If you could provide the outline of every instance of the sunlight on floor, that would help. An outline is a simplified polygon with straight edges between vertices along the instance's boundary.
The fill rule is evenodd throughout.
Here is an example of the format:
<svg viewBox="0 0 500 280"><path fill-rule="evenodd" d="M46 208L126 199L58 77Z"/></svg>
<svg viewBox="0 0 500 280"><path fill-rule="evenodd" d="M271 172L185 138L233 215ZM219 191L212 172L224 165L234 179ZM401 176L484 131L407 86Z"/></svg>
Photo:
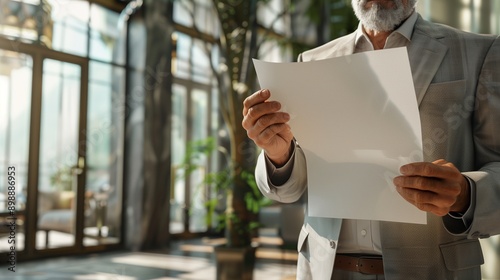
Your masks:
<svg viewBox="0 0 500 280"><path fill-rule="evenodd" d="M15 274L0 273L0 280L148 280L215 280L216 276L215 262L212 254L214 246L224 244L224 239L215 239L203 238L198 240L176 241L171 248L145 252L112 252L93 254L82 256L72 256L37 260L33 262L18 263ZM292 250L286 250L279 247L280 241L272 238L255 239L260 245L257 251L257 257L253 279L278 280L291 280L295 278L297 253ZM60 243L54 241L54 246L72 241L70 236L61 236L57 233L51 234L51 239L61 237ZM45 236L42 232L39 240L44 241ZM7 268L0 264L0 271Z"/></svg>
<svg viewBox="0 0 500 280"><path fill-rule="evenodd" d="M203 268L211 265L209 260L203 258L178 256L166 255L143 253L133 253L126 256L114 258L113 257L112 262L116 263L133 265L153 268L157 268L169 270L188 271L199 270Z"/></svg>

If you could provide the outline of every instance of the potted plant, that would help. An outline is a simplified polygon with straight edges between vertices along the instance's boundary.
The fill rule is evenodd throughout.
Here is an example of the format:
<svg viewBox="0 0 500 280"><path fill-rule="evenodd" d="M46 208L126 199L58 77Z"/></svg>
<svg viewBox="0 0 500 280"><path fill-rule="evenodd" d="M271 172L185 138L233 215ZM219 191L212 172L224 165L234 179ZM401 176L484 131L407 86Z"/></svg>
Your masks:
<svg viewBox="0 0 500 280"><path fill-rule="evenodd" d="M199 170L201 159L219 154L223 162L213 171L206 172L199 186L198 190L212 189L213 195L205 200L206 214L206 223L208 228L212 227L217 232L223 232L227 242L214 248L217 265L217 279L252 279L255 256L256 244L252 242L252 238L256 236L257 230L260 226L257 217L261 208L271 204L271 200L263 196L258 189L252 170L245 170L235 162L225 148L217 144L213 137L188 143L185 158L181 168L185 176L189 176L195 170ZM244 182L249 190L243 196L246 213L242 213L234 207L234 193L237 187L236 181Z"/></svg>
<svg viewBox="0 0 500 280"><path fill-rule="evenodd" d="M63 192L68 192L72 191L73 178L73 174L71 172L71 168L64 166L65 167L61 167L54 172L50 177L50 181L51 185L55 187L58 191Z"/></svg>

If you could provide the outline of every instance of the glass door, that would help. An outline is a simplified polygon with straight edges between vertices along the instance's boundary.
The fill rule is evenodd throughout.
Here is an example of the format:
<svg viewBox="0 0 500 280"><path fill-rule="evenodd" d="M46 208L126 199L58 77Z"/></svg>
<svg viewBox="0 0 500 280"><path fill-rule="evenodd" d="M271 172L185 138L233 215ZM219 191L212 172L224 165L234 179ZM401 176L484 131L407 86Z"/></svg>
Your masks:
<svg viewBox="0 0 500 280"><path fill-rule="evenodd" d="M93 61L86 58L47 49L42 47L7 40L0 38L0 253L12 253L20 260L82 252L96 252L121 246L122 226L122 178L124 118L124 81L125 73L123 68Z"/></svg>
<svg viewBox="0 0 500 280"><path fill-rule="evenodd" d="M48 58L44 58L43 65L41 103L40 130L38 170L38 196L36 242L36 250L42 249L75 246L77 229L77 210L78 202L83 199L78 199L79 191L83 186L80 185L85 165L85 155L78 143L83 143L81 129L81 119L85 119L85 111L81 111L82 99L81 87L82 83L82 66L77 64ZM90 202L83 200L84 204Z"/></svg>
<svg viewBox="0 0 500 280"><path fill-rule="evenodd" d="M28 180L28 165L30 122L33 60L32 56L14 51L0 49L0 254L24 251L25 247L25 240L26 204Z"/></svg>
<svg viewBox="0 0 500 280"><path fill-rule="evenodd" d="M172 175L170 199L170 233L187 235L206 232L210 229L206 217L207 211L205 203L208 197L212 197L211 190L203 183L206 172L210 170L211 161L203 154L196 156L196 162L190 162L198 167L190 172L189 176L185 176L182 166L186 155L187 143L207 139L212 134L212 118L213 108L210 87L205 85L184 83L180 80L176 80L172 87Z"/></svg>
<svg viewBox="0 0 500 280"><path fill-rule="evenodd" d="M19 260L80 252L96 252L121 246L122 226L122 183L124 123L124 93L125 70L121 67L93 61L87 58L51 50L43 47L0 38L0 253L13 253Z"/></svg>

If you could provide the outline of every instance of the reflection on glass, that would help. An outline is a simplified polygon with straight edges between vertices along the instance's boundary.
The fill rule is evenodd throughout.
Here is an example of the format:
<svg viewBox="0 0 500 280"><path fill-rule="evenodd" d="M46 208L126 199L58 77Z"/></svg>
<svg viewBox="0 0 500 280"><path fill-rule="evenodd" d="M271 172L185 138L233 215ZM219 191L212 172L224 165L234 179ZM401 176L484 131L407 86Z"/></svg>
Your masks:
<svg viewBox="0 0 500 280"><path fill-rule="evenodd" d="M90 61L90 72L86 137L87 157L87 167L85 193L86 197L85 212L84 246L90 246L100 244L118 243L121 223L122 179L123 147L123 123L125 110L122 95L125 77L125 69L107 64Z"/></svg>
<svg viewBox="0 0 500 280"><path fill-rule="evenodd" d="M36 245L37 249L71 246L74 245L76 198L76 173L73 168L78 163L78 141L80 94L80 82L81 68L77 65L49 59L45 59L43 65L42 98L39 167L38 190L38 225Z"/></svg>
<svg viewBox="0 0 500 280"><path fill-rule="evenodd" d="M187 118L187 93L185 87L177 84L172 85L172 114L171 118L172 122L172 134L171 138L172 148L172 157L171 161L172 171L172 179L170 199L170 233L179 233L184 232L183 223L185 204L185 193L184 189L186 183L182 171L178 168L183 162L186 149L186 143L187 139L185 122Z"/></svg>
<svg viewBox="0 0 500 280"><path fill-rule="evenodd" d="M8 205L9 191L15 191L15 207L17 222L16 246L17 251L24 249L24 230L28 168L29 131L30 121L32 65L32 56L0 49L0 252L9 251L12 244L8 242L10 235L10 229L4 225L10 224L12 216L10 212L12 205ZM9 189L7 172L9 167L14 167L14 186Z"/></svg>

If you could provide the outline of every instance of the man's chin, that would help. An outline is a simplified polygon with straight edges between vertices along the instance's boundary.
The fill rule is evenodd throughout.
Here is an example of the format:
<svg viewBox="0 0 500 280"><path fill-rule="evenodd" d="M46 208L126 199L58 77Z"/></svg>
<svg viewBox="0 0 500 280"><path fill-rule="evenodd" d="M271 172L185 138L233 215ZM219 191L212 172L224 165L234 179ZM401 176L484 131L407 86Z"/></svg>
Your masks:
<svg viewBox="0 0 500 280"><path fill-rule="evenodd" d="M373 11L373 12L369 14L365 14L365 15L361 21L363 25L364 26L369 28L370 29L381 32L391 31L393 27L397 25L393 23L387 18L391 18L387 15L387 12L381 11Z"/></svg>

